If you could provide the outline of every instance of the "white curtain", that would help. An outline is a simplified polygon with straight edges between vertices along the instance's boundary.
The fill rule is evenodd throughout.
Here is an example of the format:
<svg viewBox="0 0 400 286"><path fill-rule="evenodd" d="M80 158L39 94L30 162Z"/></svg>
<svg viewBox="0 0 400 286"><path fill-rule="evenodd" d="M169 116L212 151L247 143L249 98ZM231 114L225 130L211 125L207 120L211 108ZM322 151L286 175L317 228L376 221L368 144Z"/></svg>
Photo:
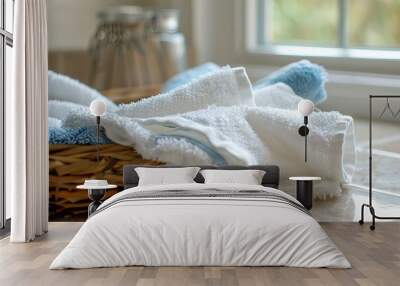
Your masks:
<svg viewBox="0 0 400 286"><path fill-rule="evenodd" d="M13 91L11 97L6 98L6 173L6 185L11 191L11 234L10 241L15 242L25 242L30 241L46 232L48 228L48 163L47 106L48 97L47 92L47 72L48 68L47 55L47 29L46 0L17 0L15 4L14 56Z"/></svg>

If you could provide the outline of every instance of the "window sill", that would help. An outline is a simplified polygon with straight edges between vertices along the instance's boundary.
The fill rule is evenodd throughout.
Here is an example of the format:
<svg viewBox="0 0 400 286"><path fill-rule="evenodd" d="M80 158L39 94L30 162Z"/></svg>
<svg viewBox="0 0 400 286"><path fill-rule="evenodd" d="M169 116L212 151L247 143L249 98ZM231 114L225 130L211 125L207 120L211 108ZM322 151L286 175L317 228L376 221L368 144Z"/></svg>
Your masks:
<svg viewBox="0 0 400 286"><path fill-rule="evenodd" d="M268 47L244 47L236 53L237 64L248 65L252 65L283 66L302 59L307 59L324 67L329 70L333 70L351 72L358 72L371 74L392 75L396 76L400 74L400 51L350 49L346 50L337 48L303 47L286 46L272 46ZM234 62L233 58L230 62Z"/></svg>
<svg viewBox="0 0 400 286"><path fill-rule="evenodd" d="M400 51L392 50L381 50L359 49L343 49L339 48L317 47L292 46L280 45L272 45L274 46L262 47L258 47L249 49L249 53L257 55L268 55L283 56L306 57L314 58L355 59L365 60L370 61L377 60L396 61L400 61Z"/></svg>

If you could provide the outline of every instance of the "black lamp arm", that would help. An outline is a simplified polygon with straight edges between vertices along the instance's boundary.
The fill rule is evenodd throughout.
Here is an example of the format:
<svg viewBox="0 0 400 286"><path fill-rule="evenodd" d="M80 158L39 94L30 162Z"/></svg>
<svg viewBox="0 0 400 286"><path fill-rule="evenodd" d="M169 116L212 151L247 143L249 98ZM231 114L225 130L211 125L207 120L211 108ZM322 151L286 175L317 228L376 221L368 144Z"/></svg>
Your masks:
<svg viewBox="0 0 400 286"><path fill-rule="evenodd" d="M309 128L307 127L308 123L308 118L306 115L304 118L304 125L301 126L298 131L299 135L305 137L303 136L307 136L309 133Z"/></svg>
<svg viewBox="0 0 400 286"><path fill-rule="evenodd" d="M96 126L97 124L96 133L96 157L98 163L99 161L99 144L100 128L100 116L96 116Z"/></svg>

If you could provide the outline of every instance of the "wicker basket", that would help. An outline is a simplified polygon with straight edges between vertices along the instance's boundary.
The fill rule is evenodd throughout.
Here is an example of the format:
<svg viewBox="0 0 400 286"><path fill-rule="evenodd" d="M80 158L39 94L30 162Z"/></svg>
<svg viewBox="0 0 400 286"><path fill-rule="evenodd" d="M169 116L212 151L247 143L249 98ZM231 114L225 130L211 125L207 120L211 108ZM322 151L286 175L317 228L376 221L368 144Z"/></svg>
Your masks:
<svg viewBox="0 0 400 286"><path fill-rule="evenodd" d="M100 157L98 163L96 158L97 150L96 145L77 145L49 144L49 174L50 220L62 220L66 219L79 220L86 217L87 213L87 207L90 201L85 190L77 190L76 186L83 183L85 179L93 178L100 179L107 179L110 184L115 184L119 186L117 190L107 192L107 198L122 189L122 169L124 165L129 164L152 165L158 165L162 164L161 162L143 159L133 148L116 144L111 144L99 145Z"/></svg>
<svg viewBox="0 0 400 286"><path fill-rule="evenodd" d="M81 220L87 218L87 207L90 201L85 190L77 190L76 186L83 183L85 179L95 178L98 179L107 179L110 184L115 184L119 186L117 190L107 191L107 198L116 192L122 190L122 169L125 164L154 165L159 165L163 163L144 159L133 148L116 144L111 144L99 145L100 155L100 159L97 163L97 149L96 145L81 145L49 144L49 188L50 220ZM126 88L114 89L103 91L103 94L111 99L114 103L126 103L136 101L158 94L161 85L149 85L135 88Z"/></svg>
<svg viewBox="0 0 400 286"><path fill-rule="evenodd" d="M110 99L115 103L126 103L135 102L140 100L146 98L159 94L160 88L161 90L161 85L156 84L152 85L148 85L134 88L118 88L106 90L102 91L102 94L106 96Z"/></svg>

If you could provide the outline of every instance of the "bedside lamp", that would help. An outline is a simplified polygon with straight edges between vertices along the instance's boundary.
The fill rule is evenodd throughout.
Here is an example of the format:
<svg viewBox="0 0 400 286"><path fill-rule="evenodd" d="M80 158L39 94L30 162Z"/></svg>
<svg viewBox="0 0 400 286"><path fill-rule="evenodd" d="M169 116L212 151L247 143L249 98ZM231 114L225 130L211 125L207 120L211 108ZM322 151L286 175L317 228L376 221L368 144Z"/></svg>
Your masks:
<svg viewBox="0 0 400 286"><path fill-rule="evenodd" d="M312 101L304 99L305 100L301 100L298 104L298 111L304 118L304 125L300 127L298 131L300 136L306 137L305 138L305 162L307 162L307 136L309 133L309 128L307 127L308 123L308 116L312 113L314 109L314 105Z"/></svg>
<svg viewBox="0 0 400 286"><path fill-rule="evenodd" d="M96 116L97 132L96 131L97 139L97 145L96 143L97 149L97 162L99 162L99 144L100 124L100 117L104 115L106 112L106 106L104 102L100 100L95 100L91 102L90 106L90 110L93 115Z"/></svg>

